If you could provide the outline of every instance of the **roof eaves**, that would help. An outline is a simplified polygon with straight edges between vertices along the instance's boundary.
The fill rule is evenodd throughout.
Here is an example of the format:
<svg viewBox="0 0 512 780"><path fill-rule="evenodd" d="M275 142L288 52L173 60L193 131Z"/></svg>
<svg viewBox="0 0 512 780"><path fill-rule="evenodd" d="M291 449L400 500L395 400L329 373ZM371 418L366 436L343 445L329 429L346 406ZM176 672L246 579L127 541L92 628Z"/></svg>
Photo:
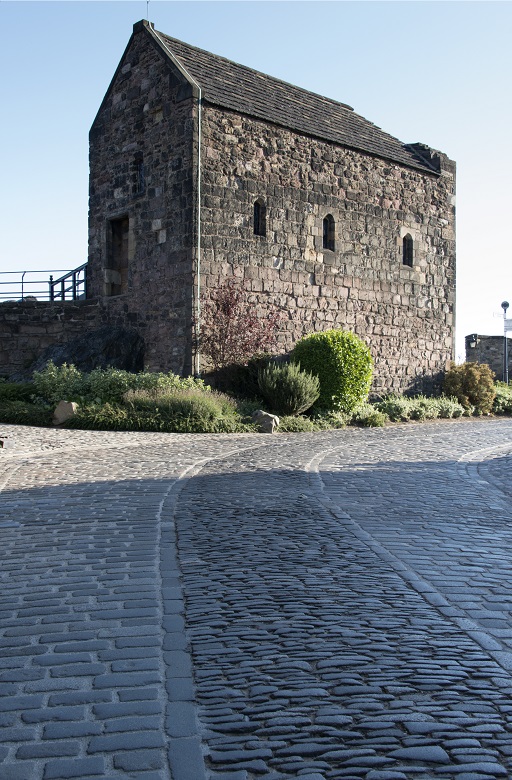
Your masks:
<svg viewBox="0 0 512 780"><path fill-rule="evenodd" d="M411 148L412 145L404 144L404 148L411 153L411 157L416 157L419 161L415 163L412 158L410 162L397 160L393 155L387 155L383 152L371 151L366 147L362 145L352 144L349 142L333 140L332 135L311 132L307 132L301 129L295 128L289 123L280 122L277 120L266 117L255 112L246 111L227 105L220 100L204 97L202 102L207 104L227 110L237 114L244 115L265 123L283 128L307 137L330 143L340 147L350 149L374 158L381 159L391 163L438 176L440 175L439 170L428 160L422 155L416 154L414 149Z"/></svg>

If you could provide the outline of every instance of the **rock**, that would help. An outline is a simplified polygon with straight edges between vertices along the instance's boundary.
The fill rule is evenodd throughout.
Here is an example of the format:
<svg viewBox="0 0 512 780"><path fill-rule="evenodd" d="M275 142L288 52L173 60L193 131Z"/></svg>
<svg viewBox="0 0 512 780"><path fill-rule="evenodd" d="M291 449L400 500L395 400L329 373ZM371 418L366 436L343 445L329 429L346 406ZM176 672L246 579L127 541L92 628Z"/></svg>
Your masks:
<svg viewBox="0 0 512 780"><path fill-rule="evenodd" d="M144 367L144 339L135 331L119 327L106 326L99 329L86 332L82 335L62 344L53 345L46 348L30 367L11 376L10 381L26 381L31 379L33 372L42 370L51 359L58 367L64 363L74 365L83 372L89 372L96 368L106 368L110 367L135 372L142 371Z"/></svg>
<svg viewBox="0 0 512 780"><path fill-rule="evenodd" d="M65 401L60 401L55 410L53 416L53 425L59 425L65 422L69 419L76 415L79 407L77 403Z"/></svg>
<svg viewBox="0 0 512 780"><path fill-rule="evenodd" d="M252 419L259 427L260 432L267 433L273 433L279 427L280 421L278 417L262 410L256 410L252 415Z"/></svg>

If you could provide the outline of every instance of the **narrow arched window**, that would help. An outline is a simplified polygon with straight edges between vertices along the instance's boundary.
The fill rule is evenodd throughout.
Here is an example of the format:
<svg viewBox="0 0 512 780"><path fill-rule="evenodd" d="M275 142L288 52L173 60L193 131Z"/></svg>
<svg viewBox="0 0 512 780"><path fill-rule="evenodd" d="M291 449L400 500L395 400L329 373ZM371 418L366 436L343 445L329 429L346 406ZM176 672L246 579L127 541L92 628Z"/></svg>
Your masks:
<svg viewBox="0 0 512 780"><path fill-rule="evenodd" d="M260 197L254 204L254 234L260 236L266 236L266 207L264 201Z"/></svg>
<svg viewBox="0 0 512 780"><path fill-rule="evenodd" d="M406 234L403 238L403 264L410 267L413 267L414 249L414 244L412 236L410 234Z"/></svg>
<svg viewBox="0 0 512 780"><path fill-rule="evenodd" d="M334 251L335 247L335 222L333 217L330 213L323 219L323 249Z"/></svg>

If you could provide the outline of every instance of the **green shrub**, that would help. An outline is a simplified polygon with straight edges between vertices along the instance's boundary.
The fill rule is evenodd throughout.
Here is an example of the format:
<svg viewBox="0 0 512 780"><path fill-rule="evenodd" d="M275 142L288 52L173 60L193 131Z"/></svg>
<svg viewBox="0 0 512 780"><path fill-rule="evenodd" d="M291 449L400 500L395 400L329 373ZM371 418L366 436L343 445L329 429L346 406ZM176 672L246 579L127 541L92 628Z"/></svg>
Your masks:
<svg viewBox="0 0 512 780"><path fill-rule="evenodd" d="M237 396L248 399L258 399L263 400L260 391L258 383L258 374L261 369L269 365L272 360L272 356L268 354L259 354L253 356L246 364L234 363L229 364L208 373L206 376L208 383L217 389L223 392L230 392Z"/></svg>
<svg viewBox="0 0 512 780"><path fill-rule="evenodd" d="M403 396L395 395L393 394L375 404L376 409L386 415L392 422L405 422L411 419L411 406L410 399Z"/></svg>
<svg viewBox="0 0 512 780"><path fill-rule="evenodd" d="M444 394L454 397L464 408L466 413L470 413L470 409L474 409L471 413L476 415L489 414L492 410L494 400L496 393L494 382L494 375L489 366L485 364L468 362L463 364L452 366L444 377L443 390Z"/></svg>
<svg viewBox="0 0 512 780"><path fill-rule="evenodd" d="M439 417L439 406L436 398L431 398L422 395L410 398L409 398L411 419L418 420L435 419Z"/></svg>
<svg viewBox="0 0 512 780"><path fill-rule="evenodd" d="M310 408L318 398L320 393L318 376L300 370L300 363L290 363L280 364L272 363L258 371L258 383L261 394L273 411L282 415L295 415L300 414Z"/></svg>
<svg viewBox="0 0 512 780"><path fill-rule="evenodd" d="M117 369L96 369L85 376L85 385L86 397L90 400L99 400L104 402L117 403L121 402L125 394L129 391L153 391L159 393L168 393L179 390L193 389L209 392L210 388L206 386L203 380L192 377L182 378L170 372L166 373L150 372L133 373Z"/></svg>
<svg viewBox="0 0 512 780"><path fill-rule="evenodd" d="M464 407L454 398L444 396L440 396L439 398L435 399L438 405L439 413L439 418L458 418L464 414Z"/></svg>
<svg viewBox="0 0 512 780"><path fill-rule="evenodd" d="M310 418L299 415L287 415L280 417L279 432L301 433L306 432L313 432L319 429L315 421Z"/></svg>
<svg viewBox="0 0 512 780"><path fill-rule="evenodd" d="M377 409L387 415L392 422L405 422L411 420L420 420L459 417L464 413L464 409L456 399L444 396L436 397L417 396L412 398L396 395L391 395L374 405Z"/></svg>
<svg viewBox="0 0 512 780"><path fill-rule="evenodd" d="M338 411L330 411L320 410L310 415L315 425L315 430L325 430L340 429L346 427L350 420L351 415Z"/></svg>
<svg viewBox="0 0 512 780"><path fill-rule="evenodd" d="M492 410L494 414L503 415L512 415L512 388L505 383L501 382L497 382L495 387L496 393ZM1 384L0 386L0 398L1 396Z"/></svg>
<svg viewBox="0 0 512 780"><path fill-rule="evenodd" d="M236 410L236 402L227 395L214 391L205 392L198 389L184 389L171 392L161 392L157 390L137 390L126 393L124 399L127 404L135 409L152 411L161 410L176 416L187 416L191 413L206 420L210 420L220 417L234 414Z"/></svg>
<svg viewBox="0 0 512 780"><path fill-rule="evenodd" d="M43 370L34 372L33 377L34 393L48 402L52 404L57 404L60 400L73 401L80 401L84 395L84 385L83 374L73 364L69 365L65 363L61 366L57 366L50 360Z"/></svg>
<svg viewBox="0 0 512 780"><path fill-rule="evenodd" d="M387 415L380 411L373 405L365 402L354 411L351 420L352 424L354 424L365 427L383 427L388 421Z"/></svg>
<svg viewBox="0 0 512 780"><path fill-rule="evenodd" d="M25 401L9 400L0 400L0 422L7 424L28 425L42 427L47 427L52 426L53 413L53 409L37 404L32 404Z"/></svg>
<svg viewBox="0 0 512 780"><path fill-rule="evenodd" d="M205 392L199 388L191 388L162 393L157 391L133 391L126 394L125 399L128 408L144 418L153 418L159 421L159 430L171 430L181 432L234 432L247 429L243 423L235 401L227 395L214 391ZM253 429L252 425L249 430Z"/></svg>
<svg viewBox="0 0 512 780"><path fill-rule="evenodd" d="M34 386L30 383L19 383L4 381L0 383L0 403L3 401L30 401L32 396L34 393Z"/></svg>
<svg viewBox="0 0 512 780"><path fill-rule="evenodd" d="M137 374L114 368L102 369L95 369L89 373L83 373L73 365L56 366L50 361L41 372L33 372L34 393L52 404L56 404L61 400L75 401L82 404L99 403L117 404L122 402L123 396L130 390L153 390L161 392L183 389L200 389L208 393L209 389L202 380L191 377L182 378L172 373L162 373L142 372Z"/></svg>
<svg viewBox="0 0 512 780"><path fill-rule="evenodd" d="M292 360L300 364L304 370L317 376L320 381L320 395L314 408L351 412L367 399L371 382L372 372L372 361L369 349L364 342L352 333L339 330L332 330L321 333L315 333L305 337L296 344L292 354Z"/></svg>

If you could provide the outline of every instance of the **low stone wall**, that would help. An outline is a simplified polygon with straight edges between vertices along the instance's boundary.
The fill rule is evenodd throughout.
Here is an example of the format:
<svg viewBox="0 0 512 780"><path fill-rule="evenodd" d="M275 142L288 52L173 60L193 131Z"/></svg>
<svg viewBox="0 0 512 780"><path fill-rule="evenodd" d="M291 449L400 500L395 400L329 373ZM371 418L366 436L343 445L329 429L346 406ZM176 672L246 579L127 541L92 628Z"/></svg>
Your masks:
<svg viewBox="0 0 512 780"><path fill-rule="evenodd" d="M498 381L504 381L504 336L489 336L477 334L472 334L465 337L466 355L466 361L482 363L488 364L494 372ZM509 377L512 377L512 339L507 339L509 373Z"/></svg>
<svg viewBox="0 0 512 780"><path fill-rule="evenodd" d="M27 369L47 347L67 342L106 325L130 329L137 332L145 341L145 369L153 371L172 371L179 374L190 373L190 358L186 359L191 351L183 349L183 342L190 339L190 334L184 332L172 311L156 303L153 308L142 307L135 297L119 296L115 298L97 298L77 301L49 302L31 300L0 303L0 376L8 376Z"/></svg>
<svg viewBox="0 0 512 780"><path fill-rule="evenodd" d="M13 373L26 369L46 347L69 340L81 334L87 329L98 328L101 322L101 309L97 301L41 302L29 300L16 302L5 302L0 305L0 375L8 376Z"/></svg>

